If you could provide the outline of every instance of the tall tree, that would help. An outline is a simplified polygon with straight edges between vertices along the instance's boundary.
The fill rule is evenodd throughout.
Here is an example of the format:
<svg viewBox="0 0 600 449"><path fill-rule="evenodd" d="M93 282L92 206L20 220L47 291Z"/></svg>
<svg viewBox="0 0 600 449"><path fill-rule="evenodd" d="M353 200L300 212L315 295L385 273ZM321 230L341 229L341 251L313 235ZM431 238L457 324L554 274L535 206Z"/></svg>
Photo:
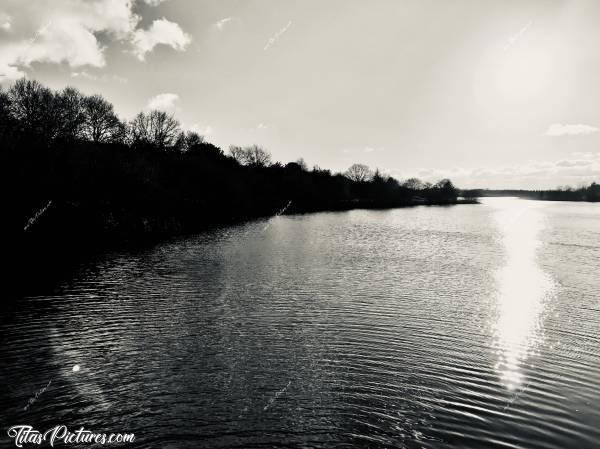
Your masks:
<svg viewBox="0 0 600 449"><path fill-rule="evenodd" d="M154 110L149 113L151 134L152 136L152 143L160 149L166 149L174 145L180 132L180 124L173 116L163 111Z"/></svg>
<svg viewBox="0 0 600 449"><path fill-rule="evenodd" d="M23 78L16 81L14 85L8 91L9 106L12 117L17 120L21 127L25 132L42 134L48 138L54 138L58 122L55 112L55 97L51 90L41 85L38 81Z"/></svg>
<svg viewBox="0 0 600 449"><path fill-rule="evenodd" d="M83 99L84 119L82 126L83 136L94 142L112 142L120 140L124 133L124 126L120 121L114 112L113 105L106 100L100 95L94 95Z"/></svg>
<svg viewBox="0 0 600 449"><path fill-rule="evenodd" d="M229 153L232 158L236 160L239 164L244 165L245 163L245 152L243 148L241 146L231 145L229 148Z"/></svg>
<svg viewBox="0 0 600 449"><path fill-rule="evenodd" d="M171 115L163 111L153 110L148 113L141 112L130 122L130 129L131 139L133 143L143 143L150 144L161 150L171 149L175 147L178 142L181 142L180 135L181 131L179 122Z"/></svg>
<svg viewBox="0 0 600 449"><path fill-rule="evenodd" d="M269 166L271 163L271 156L269 152L263 148L257 145L252 145L244 148L245 151L246 165L253 166Z"/></svg>
<svg viewBox="0 0 600 449"><path fill-rule="evenodd" d="M128 132L129 136L128 140L130 144L136 145L149 143L149 139L148 122L146 116L143 112L140 112L129 122L128 127Z"/></svg>
<svg viewBox="0 0 600 449"><path fill-rule="evenodd" d="M10 102L8 94L0 87L0 136L4 136L4 134L8 132L11 127L12 120L10 114Z"/></svg>
<svg viewBox="0 0 600 449"><path fill-rule="evenodd" d="M434 194L440 201L450 202L455 201L458 195L458 190L449 179L442 179L433 186Z"/></svg>
<svg viewBox="0 0 600 449"><path fill-rule="evenodd" d="M188 150L196 146L203 144L205 141L204 136L203 136L196 132L192 131L188 131L185 135L185 149Z"/></svg>
<svg viewBox="0 0 600 449"><path fill-rule="evenodd" d="M63 138L68 139L83 138L83 128L86 118L86 112L84 104L84 97L76 88L68 87L55 95L57 117L59 121L58 135Z"/></svg>
<svg viewBox="0 0 600 449"><path fill-rule="evenodd" d="M345 176L349 179L355 182L364 182L370 180L372 176L372 173L368 166L361 164L354 164L347 169L346 173L345 171Z"/></svg>

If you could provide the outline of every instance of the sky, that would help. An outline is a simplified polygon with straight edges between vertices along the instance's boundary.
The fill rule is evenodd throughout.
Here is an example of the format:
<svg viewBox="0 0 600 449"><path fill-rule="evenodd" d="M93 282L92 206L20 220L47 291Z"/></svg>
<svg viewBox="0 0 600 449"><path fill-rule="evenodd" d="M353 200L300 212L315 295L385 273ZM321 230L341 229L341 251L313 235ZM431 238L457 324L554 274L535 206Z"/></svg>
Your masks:
<svg viewBox="0 0 600 449"><path fill-rule="evenodd" d="M307 164L342 172L353 163L362 163L402 180L414 176L430 181L448 177L461 187L520 188L547 188L600 181L600 2L590 1L326 0L0 0L0 83L6 88L21 76L36 79L54 89L73 86L88 94L100 93L113 103L122 119L131 119L138 111L159 108L173 113L186 129L196 130L218 146L260 144L271 152L274 160L288 162L303 157Z"/></svg>

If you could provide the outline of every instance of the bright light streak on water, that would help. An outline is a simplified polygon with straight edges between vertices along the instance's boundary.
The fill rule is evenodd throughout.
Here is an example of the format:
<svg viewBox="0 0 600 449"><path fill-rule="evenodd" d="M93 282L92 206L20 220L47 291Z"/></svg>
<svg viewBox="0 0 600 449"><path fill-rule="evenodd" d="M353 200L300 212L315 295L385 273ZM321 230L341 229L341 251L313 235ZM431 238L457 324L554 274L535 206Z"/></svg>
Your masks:
<svg viewBox="0 0 600 449"><path fill-rule="evenodd" d="M503 266L496 271L497 295L497 319L493 326L498 356L497 370L503 383L511 390L524 387L524 377L521 366L538 353L538 350L544 339L544 330L543 323L545 306L551 300L554 289L554 281L539 265L540 234L546 225L543 210L549 203L516 200L500 198L484 200L484 204L495 209L494 218L500 232L500 240L505 253Z"/></svg>

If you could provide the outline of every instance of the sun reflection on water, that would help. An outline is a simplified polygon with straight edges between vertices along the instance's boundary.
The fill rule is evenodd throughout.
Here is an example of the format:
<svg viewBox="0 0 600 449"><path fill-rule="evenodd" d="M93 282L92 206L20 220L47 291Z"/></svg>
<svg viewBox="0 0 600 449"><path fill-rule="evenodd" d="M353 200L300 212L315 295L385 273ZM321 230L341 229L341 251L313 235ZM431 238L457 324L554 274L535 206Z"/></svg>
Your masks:
<svg viewBox="0 0 600 449"><path fill-rule="evenodd" d="M524 379L523 366L532 356L536 355L544 338L543 319L545 305L554 289L553 279L538 265L538 250L541 244L539 234L545 228L544 204L539 202L503 198L485 202L495 209L494 216L501 240L505 258L503 266L495 273L497 290L495 320L493 324L494 344L498 358L495 368L503 384L511 390L521 387Z"/></svg>

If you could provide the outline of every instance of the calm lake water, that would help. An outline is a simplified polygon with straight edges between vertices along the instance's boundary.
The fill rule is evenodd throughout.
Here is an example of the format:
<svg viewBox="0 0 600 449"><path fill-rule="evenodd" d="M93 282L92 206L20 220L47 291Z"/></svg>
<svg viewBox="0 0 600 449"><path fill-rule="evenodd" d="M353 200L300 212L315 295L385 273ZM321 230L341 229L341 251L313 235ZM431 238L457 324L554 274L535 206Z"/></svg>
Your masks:
<svg viewBox="0 0 600 449"><path fill-rule="evenodd" d="M162 244L144 251L107 254L80 267L69 281L44 295L26 297L0 318L1 447L14 447L5 430L13 424L30 424L41 431L59 424L101 432L134 432L137 443L126 447L162 448L353 447L405 447L592 448L600 445L600 204L540 202L505 198L484 200L484 204L447 207L420 207L379 211L364 210L275 217Z"/></svg>

